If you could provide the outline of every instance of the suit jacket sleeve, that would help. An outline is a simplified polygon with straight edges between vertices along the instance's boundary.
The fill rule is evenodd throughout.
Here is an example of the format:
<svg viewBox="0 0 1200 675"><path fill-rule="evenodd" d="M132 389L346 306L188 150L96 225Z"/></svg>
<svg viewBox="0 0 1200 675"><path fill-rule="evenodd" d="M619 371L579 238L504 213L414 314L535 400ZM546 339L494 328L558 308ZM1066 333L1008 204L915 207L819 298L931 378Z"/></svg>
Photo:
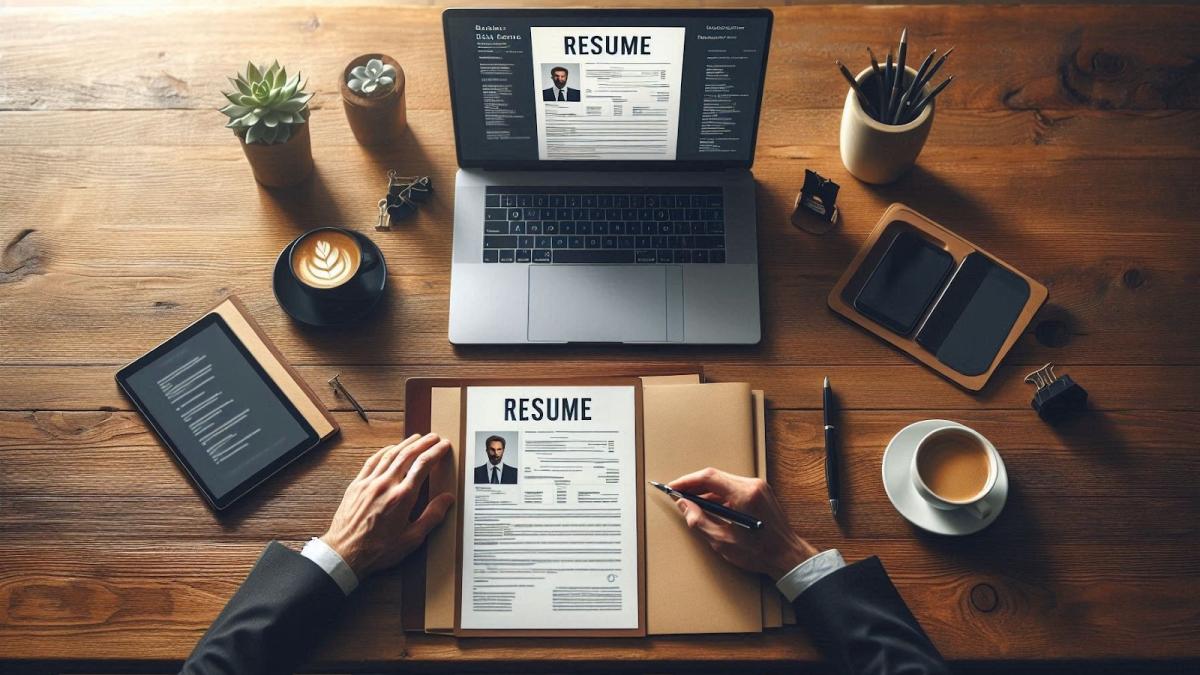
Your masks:
<svg viewBox="0 0 1200 675"><path fill-rule="evenodd" d="M948 667L898 593L877 557L871 557L833 572L808 588L797 597L794 604L798 620L805 627L817 646L838 673L858 675L904 674L908 675L949 674Z"/></svg>
<svg viewBox="0 0 1200 675"><path fill-rule="evenodd" d="M307 649L330 624L348 598L326 572L310 560L276 542L271 541L246 579L199 642L181 670L183 674L293 673L307 654Z"/></svg>

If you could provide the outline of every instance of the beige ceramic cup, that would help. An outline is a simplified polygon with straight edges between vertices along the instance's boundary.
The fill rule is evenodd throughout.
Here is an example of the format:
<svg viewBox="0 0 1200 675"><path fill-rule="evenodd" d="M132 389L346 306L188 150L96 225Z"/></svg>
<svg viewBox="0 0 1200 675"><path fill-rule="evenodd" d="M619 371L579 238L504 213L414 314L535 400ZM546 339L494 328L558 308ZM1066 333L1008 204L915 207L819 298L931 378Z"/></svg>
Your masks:
<svg viewBox="0 0 1200 675"><path fill-rule="evenodd" d="M866 113L853 90L848 90L842 115L840 131L840 152L843 163L848 171L858 179L871 184L883 184L895 181L912 167L921 151L932 125L936 100L930 102L915 120L903 125L882 124ZM873 77L873 69L869 67L858 74L856 80L860 85ZM907 66L906 84L911 82L917 71ZM920 96L927 95L932 89L927 83Z"/></svg>

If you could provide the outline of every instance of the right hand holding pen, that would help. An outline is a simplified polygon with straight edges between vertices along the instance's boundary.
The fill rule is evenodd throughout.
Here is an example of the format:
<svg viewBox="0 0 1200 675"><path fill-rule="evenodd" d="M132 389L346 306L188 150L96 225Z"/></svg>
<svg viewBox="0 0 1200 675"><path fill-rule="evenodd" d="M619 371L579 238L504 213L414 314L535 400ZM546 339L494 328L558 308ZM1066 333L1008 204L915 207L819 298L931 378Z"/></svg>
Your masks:
<svg viewBox="0 0 1200 675"><path fill-rule="evenodd" d="M764 522L762 530L750 530L730 524L704 511L696 504L684 499L677 500L676 504L690 528L698 533L716 553L735 566L751 571L763 573L776 581L799 564L820 552L793 531L770 486L764 480L735 475L709 467L673 480L669 484L672 489L691 493L754 516Z"/></svg>

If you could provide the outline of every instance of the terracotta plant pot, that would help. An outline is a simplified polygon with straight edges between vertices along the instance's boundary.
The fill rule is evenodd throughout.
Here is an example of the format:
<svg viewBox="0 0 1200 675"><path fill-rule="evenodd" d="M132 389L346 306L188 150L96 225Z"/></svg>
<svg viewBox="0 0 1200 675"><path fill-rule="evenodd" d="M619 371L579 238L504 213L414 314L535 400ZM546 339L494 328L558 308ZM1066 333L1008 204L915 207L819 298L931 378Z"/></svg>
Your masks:
<svg viewBox="0 0 1200 675"><path fill-rule="evenodd" d="M304 180L312 173L313 167L309 127L309 121L294 129L288 141L280 144L242 143L242 147L251 166L255 179L265 187L286 187L294 185Z"/></svg>
<svg viewBox="0 0 1200 675"><path fill-rule="evenodd" d="M849 172L860 180L873 184L885 184L897 180L913 166L923 147L933 123L936 101L932 101L913 121L902 125L883 124L868 115L861 105L853 90L848 90L841 121L840 134L840 152L843 163ZM873 68L867 67L856 77L861 86L873 75ZM905 83L910 82L917 72L910 67L906 67L907 75ZM922 96L927 95L933 87L927 83L922 91Z"/></svg>
<svg viewBox="0 0 1200 675"><path fill-rule="evenodd" d="M340 89L347 118L351 128L358 141L364 145L377 145L389 143L402 135L406 125L406 108L404 98L405 77L401 66L392 57L382 54L374 53L359 56L350 61L345 67L341 78ZM365 96L352 91L347 84L350 73L354 68L365 64L372 59L377 59L396 68L396 81L391 91L377 96Z"/></svg>

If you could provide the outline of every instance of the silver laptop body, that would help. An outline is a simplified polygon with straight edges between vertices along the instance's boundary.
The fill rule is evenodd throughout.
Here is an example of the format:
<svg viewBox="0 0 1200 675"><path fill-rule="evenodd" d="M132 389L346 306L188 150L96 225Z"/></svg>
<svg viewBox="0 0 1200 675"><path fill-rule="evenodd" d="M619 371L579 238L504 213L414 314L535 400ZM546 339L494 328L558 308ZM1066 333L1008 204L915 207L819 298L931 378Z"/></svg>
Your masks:
<svg viewBox="0 0 1200 675"><path fill-rule="evenodd" d="M713 169L686 162L634 171L590 167L581 171L560 161L547 164L525 162L519 169L490 167L459 168L456 178L448 340L457 344L582 343L711 344L757 344L761 338L755 183L747 161L744 166ZM637 193L631 198L617 197L617 204L639 204L642 208L575 210L571 213L652 216L708 216L716 210L677 207L720 204L723 223L705 222L627 221L634 234L626 236L619 220L621 234L586 235L573 233L561 234L552 220L554 235L542 234L537 221L515 220L523 214L538 217L539 209L516 205L518 197L523 204L580 203L574 187L586 195L595 189L623 196L625 188ZM622 249L594 253L606 262L577 262L592 245ZM496 15L538 16L538 11L493 10L488 26L503 23ZM464 166L461 125L457 109L455 120L460 166ZM680 242L688 246L721 246L711 250L679 250ZM570 243L583 247L582 251L558 250ZM448 58L453 44L446 17ZM670 208L643 208L665 201ZM560 209L542 209L544 214L565 213ZM557 18L568 12L546 10ZM462 17L480 25L480 17ZM623 167L641 169L636 161ZM635 9L620 14L638 16ZM658 247L671 243L671 251ZM753 131L757 131L757 106Z"/></svg>

